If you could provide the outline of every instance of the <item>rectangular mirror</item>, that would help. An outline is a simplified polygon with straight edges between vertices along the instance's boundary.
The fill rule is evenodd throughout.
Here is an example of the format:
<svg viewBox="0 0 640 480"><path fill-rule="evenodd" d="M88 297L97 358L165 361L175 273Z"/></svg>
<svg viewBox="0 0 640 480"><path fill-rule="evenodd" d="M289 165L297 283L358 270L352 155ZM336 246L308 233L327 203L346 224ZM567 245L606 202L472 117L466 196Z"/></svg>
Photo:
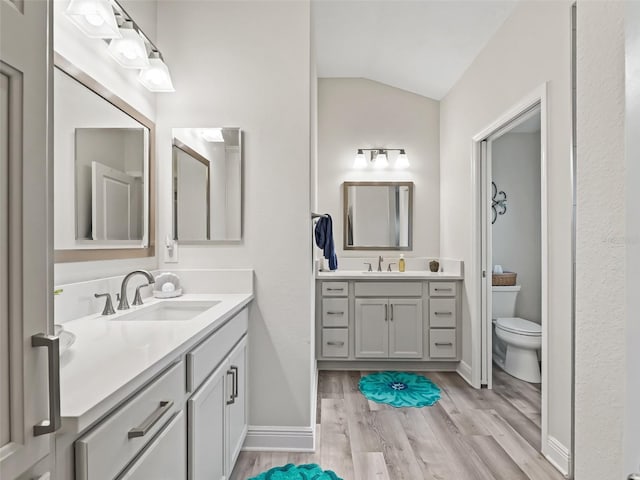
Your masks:
<svg viewBox="0 0 640 480"><path fill-rule="evenodd" d="M173 226L173 238L184 243L213 242L230 242L241 241L242 235L242 133L239 128L208 128L173 128L173 166L172 170Z"/></svg>
<svg viewBox="0 0 640 480"><path fill-rule="evenodd" d="M115 259L153 256L153 209L154 123L88 76L75 68L60 56L56 56L54 72L54 201L56 206L54 216L55 262Z"/></svg>
<svg viewBox="0 0 640 480"><path fill-rule="evenodd" d="M412 250L412 242L413 182L343 182L343 220L344 250Z"/></svg>

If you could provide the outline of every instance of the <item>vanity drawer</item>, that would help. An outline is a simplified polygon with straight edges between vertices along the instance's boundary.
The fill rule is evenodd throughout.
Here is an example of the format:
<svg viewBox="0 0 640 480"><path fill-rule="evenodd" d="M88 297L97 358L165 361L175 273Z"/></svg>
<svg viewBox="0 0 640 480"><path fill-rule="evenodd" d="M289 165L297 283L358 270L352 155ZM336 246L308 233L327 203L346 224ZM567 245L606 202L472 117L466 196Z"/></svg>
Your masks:
<svg viewBox="0 0 640 480"><path fill-rule="evenodd" d="M322 357L348 357L348 328L323 328L322 335Z"/></svg>
<svg viewBox="0 0 640 480"><path fill-rule="evenodd" d="M198 387L215 369L247 331L248 327L248 310L245 308L223 326L208 337L186 355L187 365L187 392L194 392Z"/></svg>
<svg viewBox="0 0 640 480"><path fill-rule="evenodd" d="M335 296L344 297L348 296L348 282L344 281L345 282L322 282L322 296Z"/></svg>
<svg viewBox="0 0 640 480"><path fill-rule="evenodd" d="M383 282L376 281L374 282L355 282L355 296L358 297L364 296L375 297L408 297L406 296L417 297L422 296L422 282L405 282L401 281Z"/></svg>
<svg viewBox="0 0 640 480"><path fill-rule="evenodd" d="M457 292L456 291L456 282L429 282L429 296L455 296Z"/></svg>
<svg viewBox="0 0 640 480"><path fill-rule="evenodd" d="M429 354L431 358L456 358L457 353L456 348L456 329L430 329L429 338L430 347Z"/></svg>
<svg viewBox="0 0 640 480"><path fill-rule="evenodd" d="M76 480L112 480L162 428L175 412L181 408L184 397L185 371L183 362L178 362L116 411L94 429L75 442Z"/></svg>
<svg viewBox="0 0 640 480"><path fill-rule="evenodd" d="M452 328L456 327L456 298L431 298L429 301L429 323L430 327L439 327Z"/></svg>
<svg viewBox="0 0 640 480"><path fill-rule="evenodd" d="M348 327L348 298L324 298L322 301L322 325L325 327Z"/></svg>

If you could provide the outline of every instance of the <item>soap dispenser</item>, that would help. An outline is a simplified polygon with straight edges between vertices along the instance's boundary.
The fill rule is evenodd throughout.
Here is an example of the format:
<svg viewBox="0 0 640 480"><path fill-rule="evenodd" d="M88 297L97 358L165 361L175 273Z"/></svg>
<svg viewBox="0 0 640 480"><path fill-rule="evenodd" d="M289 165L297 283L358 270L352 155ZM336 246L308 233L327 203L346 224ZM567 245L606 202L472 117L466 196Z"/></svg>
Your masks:
<svg viewBox="0 0 640 480"><path fill-rule="evenodd" d="M398 265L399 272L405 272L405 266L406 268L405 262L404 255L402 254L401 253Z"/></svg>

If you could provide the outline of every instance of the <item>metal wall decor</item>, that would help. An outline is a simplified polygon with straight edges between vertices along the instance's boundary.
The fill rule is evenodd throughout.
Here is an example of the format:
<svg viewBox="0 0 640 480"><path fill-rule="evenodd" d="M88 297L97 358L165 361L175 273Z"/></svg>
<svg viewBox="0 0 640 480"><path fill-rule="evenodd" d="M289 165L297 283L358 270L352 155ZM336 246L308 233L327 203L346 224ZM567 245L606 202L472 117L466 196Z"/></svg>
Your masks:
<svg viewBox="0 0 640 480"><path fill-rule="evenodd" d="M498 191L496 184L492 180L492 225L496 222L498 215L504 215L507 210L507 194L503 191Z"/></svg>

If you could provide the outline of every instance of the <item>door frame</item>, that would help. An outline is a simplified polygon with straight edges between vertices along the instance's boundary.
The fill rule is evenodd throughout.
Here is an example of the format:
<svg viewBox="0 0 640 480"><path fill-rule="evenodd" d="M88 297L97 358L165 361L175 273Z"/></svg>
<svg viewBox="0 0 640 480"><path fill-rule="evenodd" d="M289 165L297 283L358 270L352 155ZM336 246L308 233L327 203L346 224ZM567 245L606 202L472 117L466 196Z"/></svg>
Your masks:
<svg viewBox="0 0 640 480"><path fill-rule="evenodd" d="M541 241L541 314L542 336L541 358L542 362L541 405L541 420L542 454L548 457L549 448L548 443L548 294L548 186L547 162L548 158L548 83L546 82L534 89L475 135L472 140L471 176L472 180L472 227L473 243L471 277L471 287L476 293L470 308L477 314L478 322L472 322L471 336L473 361L471 367L471 375L472 385L477 388L482 387L483 374L482 370L483 364L487 369L485 373L488 388L492 388L491 369L492 355L491 320L491 292L489 280L491 269L489 264L491 260L490 239L490 228L483 230L484 220L489 221L491 204L488 197L490 190L490 165L483 161L483 142L513 126L527 112L539 105L541 120ZM484 331L486 344L482 345Z"/></svg>

